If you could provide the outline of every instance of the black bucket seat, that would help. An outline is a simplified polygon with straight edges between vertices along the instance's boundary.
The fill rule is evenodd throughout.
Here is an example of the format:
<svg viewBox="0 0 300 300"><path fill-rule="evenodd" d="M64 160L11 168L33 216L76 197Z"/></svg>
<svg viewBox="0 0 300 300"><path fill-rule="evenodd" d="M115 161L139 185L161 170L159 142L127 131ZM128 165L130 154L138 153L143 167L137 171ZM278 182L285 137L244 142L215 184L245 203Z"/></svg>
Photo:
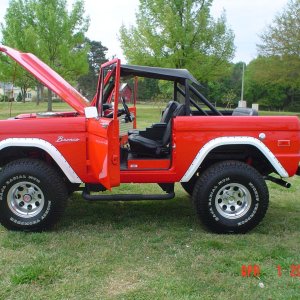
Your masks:
<svg viewBox="0 0 300 300"><path fill-rule="evenodd" d="M170 120L174 112L178 106L180 104L177 102L172 100L170 101L169 101L164 111L163 112L160 122L161 123L165 123L167 124ZM137 129L131 129L128 131L128 135L135 134L139 134L139 130ZM155 124L154 125L155 127Z"/></svg>
<svg viewBox="0 0 300 300"><path fill-rule="evenodd" d="M170 152L169 145L171 139L172 125L172 118L179 116L184 116L186 113L185 104L179 104L175 110L172 114L168 122L164 133L162 139L158 140L154 140L137 134L133 134L129 135L128 140L130 147L131 153L140 156L160 157L164 156Z"/></svg>

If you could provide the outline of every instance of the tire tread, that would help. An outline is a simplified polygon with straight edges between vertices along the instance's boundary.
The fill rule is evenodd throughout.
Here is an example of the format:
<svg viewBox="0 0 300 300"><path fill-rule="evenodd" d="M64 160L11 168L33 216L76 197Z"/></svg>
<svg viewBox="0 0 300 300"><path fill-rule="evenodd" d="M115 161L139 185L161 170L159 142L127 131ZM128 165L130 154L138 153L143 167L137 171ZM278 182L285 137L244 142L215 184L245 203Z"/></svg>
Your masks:
<svg viewBox="0 0 300 300"><path fill-rule="evenodd" d="M259 224L264 217L268 208L269 198L269 194L267 186L260 173L252 167L242 162L232 160L234 161L225 161L219 162L213 165L204 171L200 176L198 180L195 185L193 195L193 203L195 207L197 215L204 225L215 232L220 233L245 233L249 231ZM260 208L254 218L249 222L238 227L232 228L226 226L222 226L213 219L208 211L207 197L203 197L203 192L205 189L214 178L220 174L226 172L231 172L239 168L243 172L247 172L249 176L253 178L260 186L261 194L261 198L264 199L263 203L260 203Z"/></svg>
<svg viewBox="0 0 300 300"><path fill-rule="evenodd" d="M67 190L66 186L58 172L52 167L44 162L40 160L34 159L20 159L11 162L4 166L0 174L0 186L1 188L3 179L13 176L13 174L24 172L32 175L37 177L41 176L49 183L49 187L55 188L55 199L51 199L54 203L51 211L47 217L43 221L36 224L24 227L18 225L10 221L8 217L2 212L0 212L0 223L8 229L14 230L41 231L49 229L57 222L64 211L66 204L67 194Z"/></svg>

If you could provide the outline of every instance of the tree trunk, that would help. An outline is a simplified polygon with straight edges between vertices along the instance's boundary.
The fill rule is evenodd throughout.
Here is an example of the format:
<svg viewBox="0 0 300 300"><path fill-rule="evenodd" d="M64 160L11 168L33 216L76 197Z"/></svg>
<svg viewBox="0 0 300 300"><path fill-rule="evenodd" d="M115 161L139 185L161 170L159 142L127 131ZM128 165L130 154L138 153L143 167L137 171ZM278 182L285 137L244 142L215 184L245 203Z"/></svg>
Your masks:
<svg viewBox="0 0 300 300"><path fill-rule="evenodd" d="M24 86L22 87L21 88L22 102L25 103L26 96L27 88L28 87Z"/></svg>
<svg viewBox="0 0 300 300"><path fill-rule="evenodd" d="M39 105L41 100L41 86L39 83L37 86L37 92L36 105Z"/></svg>
<svg viewBox="0 0 300 300"><path fill-rule="evenodd" d="M5 83L4 82L3 85L3 94L4 98L3 98L5 102L6 91L5 87L6 88Z"/></svg>
<svg viewBox="0 0 300 300"><path fill-rule="evenodd" d="M52 92L48 87L48 107L47 111L50 112L52 112Z"/></svg>
<svg viewBox="0 0 300 300"><path fill-rule="evenodd" d="M290 105L293 106L294 106L295 95L295 91L292 87L291 92L291 101Z"/></svg>
<svg viewBox="0 0 300 300"><path fill-rule="evenodd" d="M44 90L44 85L41 84L40 86L41 96L41 101L44 102L45 100L45 90L44 92L45 88Z"/></svg>

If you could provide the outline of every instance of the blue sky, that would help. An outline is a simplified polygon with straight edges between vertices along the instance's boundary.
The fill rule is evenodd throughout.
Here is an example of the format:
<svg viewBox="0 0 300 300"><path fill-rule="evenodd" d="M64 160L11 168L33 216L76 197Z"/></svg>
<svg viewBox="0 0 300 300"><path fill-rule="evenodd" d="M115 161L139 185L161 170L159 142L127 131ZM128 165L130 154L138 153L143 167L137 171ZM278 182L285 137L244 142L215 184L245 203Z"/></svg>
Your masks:
<svg viewBox="0 0 300 300"><path fill-rule="evenodd" d="M212 14L216 19L225 9L228 24L233 30L235 34L236 55L233 62L244 61L247 63L251 60L256 57L256 44L259 43L259 35L267 25L271 23L275 15L282 10L289 0L214 0L212 10ZM90 16L91 22L87 36L92 39L101 41L103 45L109 48L108 54L110 57L114 55L123 59L122 51L119 44L118 35L119 29L122 24L129 25L133 25L135 21L135 14L138 8L139 0L112 0L108 1L104 0L85 0L86 13ZM9 0L0 0L0 22L3 22L3 17L8 6ZM74 1L68 0L70 5Z"/></svg>

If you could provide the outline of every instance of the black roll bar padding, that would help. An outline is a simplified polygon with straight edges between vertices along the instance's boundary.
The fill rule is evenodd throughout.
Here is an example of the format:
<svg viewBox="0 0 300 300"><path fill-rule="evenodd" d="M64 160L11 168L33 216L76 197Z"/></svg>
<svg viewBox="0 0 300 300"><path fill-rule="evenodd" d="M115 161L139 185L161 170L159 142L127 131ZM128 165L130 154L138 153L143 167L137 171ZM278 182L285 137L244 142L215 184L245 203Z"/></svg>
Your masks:
<svg viewBox="0 0 300 300"><path fill-rule="evenodd" d="M200 107L190 96L190 101L197 109L203 113L203 114L208 116L207 112ZM177 88L180 94L185 97L185 94L183 90L178 87L179 88Z"/></svg>
<svg viewBox="0 0 300 300"><path fill-rule="evenodd" d="M198 96L203 103L211 109L211 111L215 112L218 115L222 116L223 114L216 109L209 101L209 100L206 99L203 94L202 94L196 89L191 85L189 85L189 87L192 91L192 92ZM189 102L191 102L196 108L200 110L206 115L208 115L205 111L200 108L194 100L189 97ZM185 97L186 99L186 94L181 88L177 87L177 89L181 95Z"/></svg>

